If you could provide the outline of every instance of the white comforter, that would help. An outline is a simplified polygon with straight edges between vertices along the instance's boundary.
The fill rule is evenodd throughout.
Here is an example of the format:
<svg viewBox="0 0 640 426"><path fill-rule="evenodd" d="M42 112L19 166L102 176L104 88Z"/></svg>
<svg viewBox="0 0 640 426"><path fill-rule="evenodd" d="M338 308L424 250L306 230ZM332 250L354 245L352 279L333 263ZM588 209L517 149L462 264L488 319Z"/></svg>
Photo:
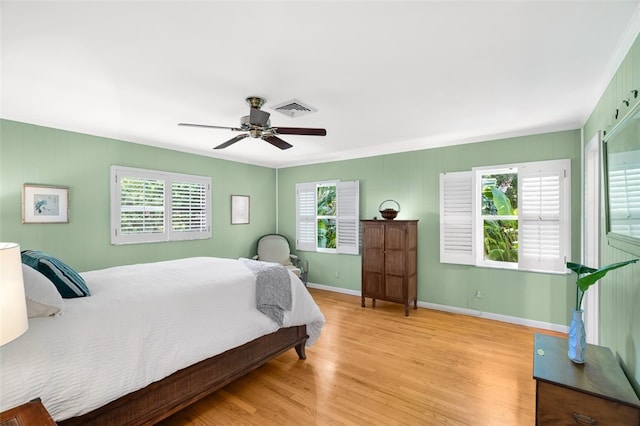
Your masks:
<svg viewBox="0 0 640 426"><path fill-rule="evenodd" d="M28 331L19 338L0 348L0 411L40 397L55 421L59 421L86 413L122 396L163 378L180 369L277 330L277 324L256 309L255 276L239 260L200 257L163 262L124 266L82 273L92 294L89 298L65 299L65 311L58 317L30 318ZM299 279L290 273L293 303L292 310L285 312L283 327L307 324L308 347L319 337L325 318Z"/></svg>

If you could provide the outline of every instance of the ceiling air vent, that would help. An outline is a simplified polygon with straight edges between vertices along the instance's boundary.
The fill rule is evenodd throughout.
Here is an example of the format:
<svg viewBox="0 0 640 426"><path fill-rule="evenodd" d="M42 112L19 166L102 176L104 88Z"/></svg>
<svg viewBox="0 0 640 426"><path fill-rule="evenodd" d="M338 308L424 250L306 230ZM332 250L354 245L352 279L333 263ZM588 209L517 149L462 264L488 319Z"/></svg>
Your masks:
<svg viewBox="0 0 640 426"><path fill-rule="evenodd" d="M318 110L305 104L296 99L294 99L271 107L274 110L286 115L290 117L297 117L315 112Z"/></svg>

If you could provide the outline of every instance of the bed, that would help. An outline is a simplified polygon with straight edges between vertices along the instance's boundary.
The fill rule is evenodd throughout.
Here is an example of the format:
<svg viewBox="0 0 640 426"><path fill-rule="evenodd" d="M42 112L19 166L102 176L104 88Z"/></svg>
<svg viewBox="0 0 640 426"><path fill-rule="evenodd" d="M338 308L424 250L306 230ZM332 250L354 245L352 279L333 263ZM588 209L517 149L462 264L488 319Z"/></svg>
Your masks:
<svg viewBox="0 0 640 426"><path fill-rule="evenodd" d="M28 332L0 349L0 410L6 410L38 397L58 424L94 424L115 425L152 424L170 415L294 347L300 359L305 359L305 349L318 339L325 322L324 316L300 280L286 270L286 287L290 288L290 310L282 310L278 321L255 308L260 304L260 275L256 273L255 264L265 264L251 260L197 257L170 261L116 267L80 273L92 295L64 300L64 311L55 315L30 318Z"/></svg>

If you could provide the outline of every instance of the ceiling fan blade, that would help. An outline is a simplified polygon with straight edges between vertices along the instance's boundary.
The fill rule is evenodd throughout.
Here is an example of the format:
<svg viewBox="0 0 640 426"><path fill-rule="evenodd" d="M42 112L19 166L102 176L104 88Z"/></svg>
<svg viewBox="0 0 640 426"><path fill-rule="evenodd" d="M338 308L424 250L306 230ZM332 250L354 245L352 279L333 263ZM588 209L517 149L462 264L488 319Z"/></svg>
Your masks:
<svg viewBox="0 0 640 426"><path fill-rule="evenodd" d="M218 126L212 125L197 124L189 123L178 123L179 126L183 126L198 127L207 128L222 129L238 131L243 131L243 129L235 127Z"/></svg>
<svg viewBox="0 0 640 426"><path fill-rule="evenodd" d="M266 136L262 138L262 139L275 146L283 150L288 149L292 147L292 145L279 138L275 136Z"/></svg>
<svg viewBox="0 0 640 426"><path fill-rule="evenodd" d="M267 124L270 116L270 113L261 110L256 108L250 108L250 112L249 121L251 125L263 127Z"/></svg>
<svg viewBox="0 0 640 426"><path fill-rule="evenodd" d="M326 129L316 128L308 128L286 127L271 127L278 134L300 135L323 136L327 135Z"/></svg>
<svg viewBox="0 0 640 426"><path fill-rule="evenodd" d="M249 134L241 134L213 148L214 149L222 149L227 147L249 136Z"/></svg>

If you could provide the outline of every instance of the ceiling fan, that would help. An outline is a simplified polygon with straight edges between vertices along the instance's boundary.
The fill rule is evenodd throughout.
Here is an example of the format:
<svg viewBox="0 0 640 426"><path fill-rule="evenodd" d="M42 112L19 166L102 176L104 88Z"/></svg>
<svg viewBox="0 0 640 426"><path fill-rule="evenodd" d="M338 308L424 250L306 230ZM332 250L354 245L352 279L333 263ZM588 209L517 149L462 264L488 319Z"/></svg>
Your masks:
<svg viewBox="0 0 640 426"><path fill-rule="evenodd" d="M240 127L232 127L187 123L178 123L179 126L187 126L220 129L226 129L234 131L245 132L213 148L216 149L223 149L247 137L258 138L263 140L283 150L291 148L293 146L277 136L280 135L295 135L326 136L326 130L319 128L276 127L272 127L269 118L271 114L260 109L265 104L265 99L258 97L249 97L245 100L250 106L250 111L249 115L241 117L240 123Z"/></svg>

